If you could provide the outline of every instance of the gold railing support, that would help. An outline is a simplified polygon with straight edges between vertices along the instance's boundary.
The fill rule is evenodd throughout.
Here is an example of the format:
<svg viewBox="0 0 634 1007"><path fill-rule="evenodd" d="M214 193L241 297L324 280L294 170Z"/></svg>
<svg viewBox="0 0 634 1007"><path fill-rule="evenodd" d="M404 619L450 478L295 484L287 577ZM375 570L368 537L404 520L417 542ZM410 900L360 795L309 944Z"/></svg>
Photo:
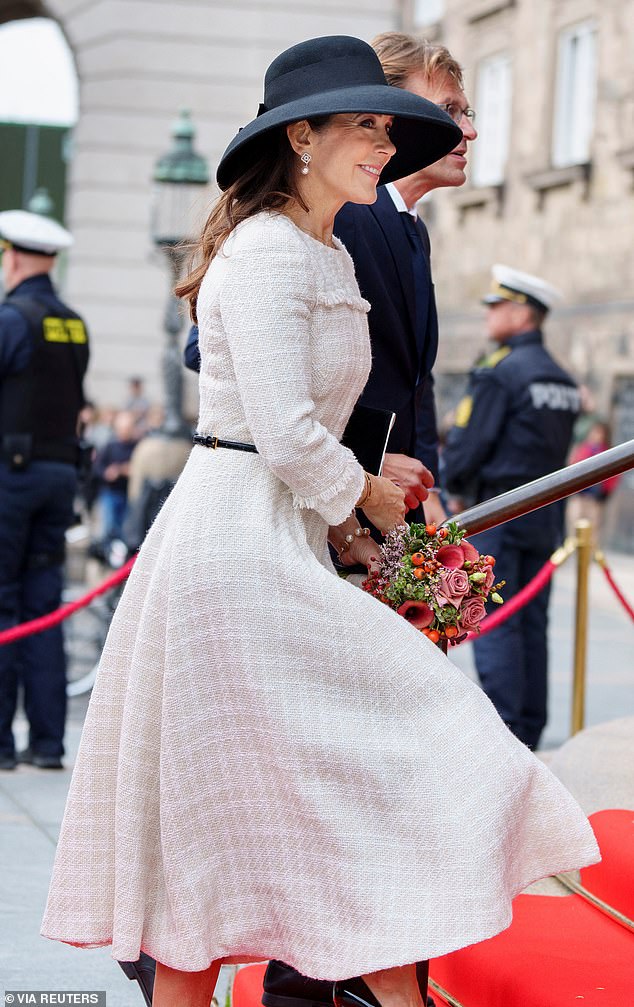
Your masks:
<svg viewBox="0 0 634 1007"><path fill-rule="evenodd" d="M428 982L429 988L443 998L450 1007L464 1007L463 1004L430 977Z"/></svg>
<svg viewBox="0 0 634 1007"><path fill-rule="evenodd" d="M591 523L584 519L578 521L575 526L577 545L577 577L575 614L572 707L571 734L576 734L583 728L585 715L586 666L588 619L588 593L590 564L592 559L593 531Z"/></svg>

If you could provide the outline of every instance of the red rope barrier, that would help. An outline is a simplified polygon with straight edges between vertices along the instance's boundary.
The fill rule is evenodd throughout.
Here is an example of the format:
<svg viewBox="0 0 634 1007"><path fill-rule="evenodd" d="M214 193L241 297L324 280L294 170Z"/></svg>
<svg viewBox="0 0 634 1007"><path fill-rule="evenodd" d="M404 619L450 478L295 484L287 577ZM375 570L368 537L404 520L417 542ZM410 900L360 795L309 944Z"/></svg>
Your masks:
<svg viewBox="0 0 634 1007"><path fill-rule="evenodd" d="M634 621L634 610L627 600L614 580L613 576L604 559L599 561L599 563L607 580L615 594L625 610Z"/></svg>
<svg viewBox="0 0 634 1007"><path fill-rule="evenodd" d="M24 637L47 630L60 623L78 610L89 605L94 599L112 589L128 577L136 559L135 555L127 563L94 589L75 601L62 606L53 612L38 618L0 632L0 645L14 642Z"/></svg>
<svg viewBox="0 0 634 1007"><path fill-rule="evenodd" d="M549 558L537 574L510 600L504 603L503 607L487 617L482 621L479 633L469 633L463 642L470 642L495 629L531 601L547 585L558 565L553 559Z"/></svg>

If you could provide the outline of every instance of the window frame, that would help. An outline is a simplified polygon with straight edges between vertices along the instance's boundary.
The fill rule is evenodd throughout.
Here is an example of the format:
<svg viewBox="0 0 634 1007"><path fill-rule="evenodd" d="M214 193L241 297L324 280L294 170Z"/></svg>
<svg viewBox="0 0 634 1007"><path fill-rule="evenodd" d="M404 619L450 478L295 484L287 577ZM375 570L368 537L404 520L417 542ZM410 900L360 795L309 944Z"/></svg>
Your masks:
<svg viewBox="0 0 634 1007"><path fill-rule="evenodd" d="M598 21L594 18L587 18L559 30L557 41L552 133L551 140L551 161L554 168L564 168L589 162L594 131L596 107L598 74Z"/></svg>
<svg viewBox="0 0 634 1007"><path fill-rule="evenodd" d="M446 10L446 4L445 0L412 0L412 19L415 27L428 27L438 24L444 15ZM432 6L431 14L424 13L424 8Z"/></svg>
<svg viewBox="0 0 634 1007"><path fill-rule="evenodd" d="M503 185L507 170L511 137L513 90L513 59L510 51L503 50L488 55L479 61L476 68L476 100L478 139L473 148L473 163L471 182L474 187L479 188ZM494 76L501 73L504 81L501 101L496 102L494 98L499 97L499 80L496 85Z"/></svg>

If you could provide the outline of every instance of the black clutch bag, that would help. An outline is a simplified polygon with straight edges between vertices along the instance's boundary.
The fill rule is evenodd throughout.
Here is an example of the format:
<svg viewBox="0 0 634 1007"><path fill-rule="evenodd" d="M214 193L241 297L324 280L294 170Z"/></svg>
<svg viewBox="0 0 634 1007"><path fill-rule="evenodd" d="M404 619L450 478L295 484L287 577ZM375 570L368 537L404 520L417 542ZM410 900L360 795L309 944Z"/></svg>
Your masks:
<svg viewBox="0 0 634 1007"><path fill-rule="evenodd" d="M342 443L352 451L366 472L376 475L380 475L390 433L395 420L395 414L390 411L362 405L356 405L348 422L342 438Z"/></svg>

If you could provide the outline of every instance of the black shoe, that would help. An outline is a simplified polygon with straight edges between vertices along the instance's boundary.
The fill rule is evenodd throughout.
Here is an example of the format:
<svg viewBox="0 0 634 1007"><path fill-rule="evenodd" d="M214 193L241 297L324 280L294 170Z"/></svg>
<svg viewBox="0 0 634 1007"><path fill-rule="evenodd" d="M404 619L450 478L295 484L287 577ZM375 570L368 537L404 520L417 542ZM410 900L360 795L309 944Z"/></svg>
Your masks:
<svg viewBox="0 0 634 1007"><path fill-rule="evenodd" d="M333 992L333 1000L335 1007L381 1007L380 1003L373 994L365 982L361 977L354 977L348 980L338 981L334 983Z"/></svg>
<svg viewBox="0 0 634 1007"><path fill-rule="evenodd" d="M137 980L147 1007L151 1007L152 1001L156 967L156 961L146 954L141 951L140 958L135 962L131 962L119 961L118 963L126 975L131 980Z"/></svg>
<svg viewBox="0 0 634 1007"><path fill-rule="evenodd" d="M263 992L261 1000L263 1007L332 1007L333 987L333 981L317 980L304 976L291 967L284 963L273 959L268 962L263 982Z"/></svg>
<svg viewBox="0 0 634 1007"><path fill-rule="evenodd" d="M429 969L429 960L416 963L416 975L422 1002L428 1007L435 1007L434 1000L428 995Z"/></svg>
<svg viewBox="0 0 634 1007"><path fill-rule="evenodd" d="M0 754L0 770L7 771L13 770L16 768L17 762L15 755Z"/></svg>
<svg viewBox="0 0 634 1007"><path fill-rule="evenodd" d="M17 754L17 762L23 764L30 765L42 769L51 769L56 770L63 769L64 767L60 756L47 755L35 753L30 747Z"/></svg>
<svg viewBox="0 0 634 1007"><path fill-rule="evenodd" d="M343 981L335 982L333 989L333 1000L335 1007L381 1007L381 1005L362 978L357 977ZM428 1007L435 1007L434 1002L427 994L428 968L428 962L416 964L417 978L422 999Z"/></svg>

